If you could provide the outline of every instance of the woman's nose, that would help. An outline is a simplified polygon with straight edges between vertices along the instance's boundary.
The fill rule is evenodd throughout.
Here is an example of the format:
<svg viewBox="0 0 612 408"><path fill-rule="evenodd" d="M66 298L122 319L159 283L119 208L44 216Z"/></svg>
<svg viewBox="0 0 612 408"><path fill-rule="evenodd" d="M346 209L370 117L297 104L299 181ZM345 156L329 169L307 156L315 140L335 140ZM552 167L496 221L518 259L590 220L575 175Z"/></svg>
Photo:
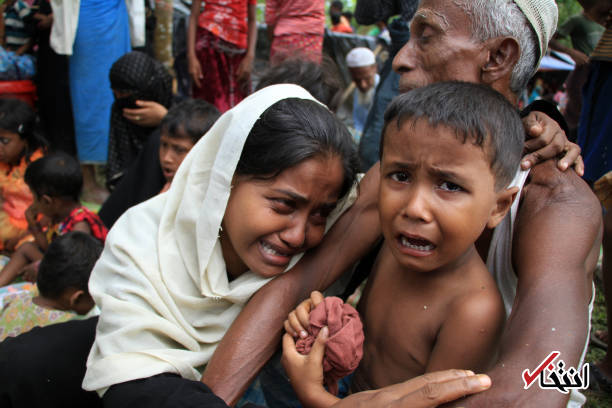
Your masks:
<svg viewBox="0 0 612 408"><path fill-rule="evenodd" d="M280 234L280 238L285 244L294 249L298 249L303 247L305 245L307 228L307 219L300 217L292 220L291 224L286 227Z"/></svg>

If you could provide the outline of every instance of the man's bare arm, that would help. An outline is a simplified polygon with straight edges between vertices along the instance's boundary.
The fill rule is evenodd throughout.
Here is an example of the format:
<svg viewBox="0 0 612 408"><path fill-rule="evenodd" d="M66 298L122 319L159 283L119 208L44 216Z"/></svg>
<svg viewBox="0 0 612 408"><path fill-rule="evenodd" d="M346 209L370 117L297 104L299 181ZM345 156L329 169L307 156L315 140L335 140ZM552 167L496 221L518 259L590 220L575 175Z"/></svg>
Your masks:
<svg viewBox="0 0 612 408"><path fill-rule="evenodd" d="M531 181L524 193L515 228L513 244L513 262L519 278L515 303L502 337L501 353L497 363L487 374L492 378L493 387L485 393L471 397L460 403L464 407L525 406L558 407L565 406L568 396L554 390L543 390L535 386L527 390L523 389L522 370L527 369L533 370L551 351L558 350L567 367L577 365L586 341L588 324L588 306L592 293L592 272L595 266L601 241L602 222L599 204L587 185L572 172L560 173L550 161L537 166L532 170Z"/></svg>
<svg viewBox="0 0 612 408"><path fill-rule="evenodd" d="M291 271L274 279L257 292L245 307L224 337L207 366L202 379L215 393L231 405L236 403L261 368L273 354L280 343L284 320L298 303L309 296L312 290L323 290L333 283L340 275L366 254L379 237L380 233L377 205L379 166L374 166L360 183L360 195L356 202L336 223L318 247L308 252Z"/></svg>

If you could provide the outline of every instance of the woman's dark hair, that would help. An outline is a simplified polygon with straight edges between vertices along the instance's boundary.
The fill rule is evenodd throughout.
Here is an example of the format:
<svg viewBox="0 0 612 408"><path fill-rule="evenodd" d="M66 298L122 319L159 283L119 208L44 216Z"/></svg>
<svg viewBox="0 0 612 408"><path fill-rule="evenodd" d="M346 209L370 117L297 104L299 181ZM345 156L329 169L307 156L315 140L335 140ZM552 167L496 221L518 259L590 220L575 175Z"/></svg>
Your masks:
<svg viewBox="0 0 612 408"><path fill-rule="evenodd" d="M24 177L26 183L37 196L47 195L53 197L69 198L78 202L83 183L82 175L79 163L74 157L64 153L59 152L48 155L33 162L27 168Z"/></svg>
<svg viewBox="0 0 612 408"><path fill-rule="evenodd" d="M288 98L280 101L266 109L253 126L247 138L236 169L236 174L266 178L273 177L285 170L313 157L330 154L339 156L342 160L344 177L341 193L341 197L349 190L355 178L358 161L353 140L345 126L325 107L315 101L295 98Z"/></svg>
<svg viewBox="0 0 612 408"><path fill-rule="evenodd" d="M37 115L31 107L25 102L21 100L12 98L0 98L0 129L19 134L20 138L26 141L26 148L24 154L27 162L29 162L31 154L40 148L46 149L48 144L41 132Z"/></svg>
<svg viewBox="0 0 612 408"><path fill-rule="evenodd" d="M40 264L37 279L37 285L41 295L51 299L58 299L67 288L72 288L83 290L88 293L88 281L93 268L102 251L102 244L94 237L86 233L78 231L73 231L56 238L49 246Z"/></svg>
<svg viewBox="0 0 612 408"><path fill-rule="evenodd" d="M189 137L194 144L208 131L219 117L221 112L213 105L203 100L189 98L171 107L161 123L161 129L166 132L171 137Z"/></svg>
<svg viewBox="0 0 612 408"><path fill-rule="evenodd" d="M342 83L338 69L333 60L329 56L324 56L320 65L311 61L295 58L286 60L279 64L268 68L262 75L257 86L257 90L271 85L287 83L299 85L308 91L313 97L333 110L332 101L342 88Z"/></svg>

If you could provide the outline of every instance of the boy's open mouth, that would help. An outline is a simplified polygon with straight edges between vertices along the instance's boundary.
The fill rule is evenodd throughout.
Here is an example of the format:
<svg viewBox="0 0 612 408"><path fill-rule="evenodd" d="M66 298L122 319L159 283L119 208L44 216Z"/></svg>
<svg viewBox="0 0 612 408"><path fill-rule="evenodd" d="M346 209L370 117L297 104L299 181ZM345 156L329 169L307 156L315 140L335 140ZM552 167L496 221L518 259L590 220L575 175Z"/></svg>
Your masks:
<svg viewBox="0 0 612 408"><path fill-rule="evenodd" d="M404 235L399 235L399 241L401 245L414 250L419 251L432 251L436 246L430 242L424 239L420 238L412 237L408 237Z"/></svg>

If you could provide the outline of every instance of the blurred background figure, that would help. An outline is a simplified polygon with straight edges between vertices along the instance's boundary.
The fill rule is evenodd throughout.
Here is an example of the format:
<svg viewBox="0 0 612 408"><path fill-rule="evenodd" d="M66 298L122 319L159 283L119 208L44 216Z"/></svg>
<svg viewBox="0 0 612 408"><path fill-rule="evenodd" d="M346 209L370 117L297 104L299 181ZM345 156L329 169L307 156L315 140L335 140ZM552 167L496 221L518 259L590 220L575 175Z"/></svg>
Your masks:
<svg viewBox="0 0 612 408"><path fill-rule="evenodd" d="M112 106L107 168L107 184L111 189L123 175L124 170L132 163L143 147L152 132L161 122L172 102L172 78L166 68L158 61L141 52L133 51L119 58L112 66L110 73L110 83L115 99Z"/></svg>
<svg viewBox="0 0 612 408"><path fill-rule="evenodd" d="M97 182L96 175L97 169L107 161L111 108L113 101L108 74L112 64L120 57L131 50L129 16L125 0L93 0L77 2L69 0L56 0L51 3L54 15L50 44L58 54L69 55L69 81L78 158L82 166L84 183L83 200L100 203L109 195L106 189Z"/></svg>
<svg viewBox="0 0 612 408"><path fill-rule="evenodd" d="M288 58L296 57L296 50L299 50L299 58L303 60L309 60L320 63L322 55L323 37L325 26L325 0L266 0L265 19L267 26L267 33L271 44L270 49L270 64L275 65Z"/></svg>
<svg viewBox="0 0 612 408"><path fill-rule="evenodd" d="M187 51L189 70L193 83L192 92L194 98L203 99L217 107L222 113L236 105L250 93L251 83L250 78L254 60L257 37L256 14L256 0L207 0L203 10L201 9L202 1L193 0L189 22L187 41Z"/></svg>
<svg viewBox="0 0 612 408"><path fill-rule="evenodd" d="M332 24L331 31L336 32L352 34L353 32L349 19L343 14L343 3L338 0L332 2L329 8L330 19Z"/></svg>
<svg viewBox="0 0 612 408"><path fill-rule="evenodd" d="M364 47L358 47L351 50L346 57L346 63L352 79L352 83L344 94L339 108L337 114L340 120L348 127L358 144L363 131L368 114L372 106L376 89L380 80L377 70L376 59L374 52L368 48Z"/></svg>
<svg viewBox="0 0 612 408"><path fill-rule="evenodd" d="M568 95L568 100L564 111L564 115L570 130L570 137L575 141L582 103L582 89L587 79L589 70L588 65L589 57L604 32L604 27L587 17L584 11L571 17L558 28L555 35L549 44L550 48L554 50L566 53L573 59L576 65L574 69L565 82ZM571 47L565 46L559 39L568 37L571 41Z"/></svg>

